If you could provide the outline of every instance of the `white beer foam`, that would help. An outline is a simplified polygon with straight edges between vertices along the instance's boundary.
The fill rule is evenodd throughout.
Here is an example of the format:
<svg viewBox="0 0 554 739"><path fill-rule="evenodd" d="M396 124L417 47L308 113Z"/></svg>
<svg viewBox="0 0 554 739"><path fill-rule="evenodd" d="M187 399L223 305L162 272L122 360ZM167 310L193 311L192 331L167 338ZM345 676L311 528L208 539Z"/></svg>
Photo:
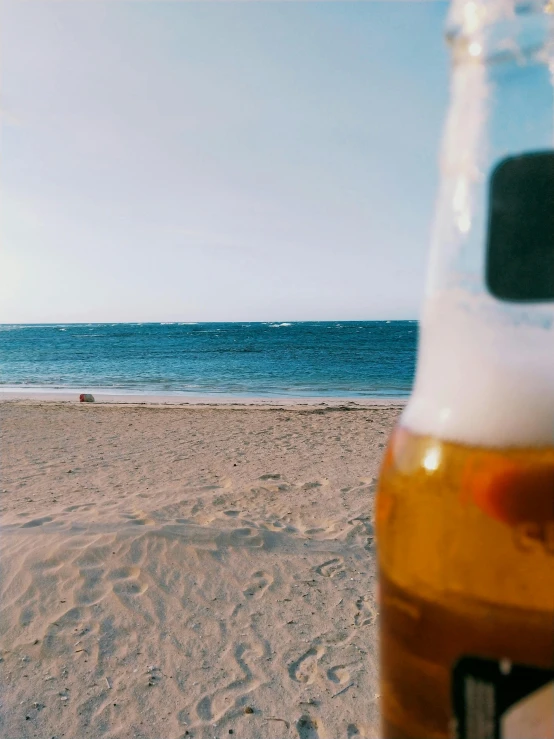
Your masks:
<svg viewBox="0 0 554 739"><path fill-rule="evenodd" d="M402 424L414 432L456 442L484 447L541 446L554 445L554 306L524 308L500 303L488 295L471 296L461 291L453 291L427 300L420 326L420 339L416 380L412 396L403 414Z"/></svg>

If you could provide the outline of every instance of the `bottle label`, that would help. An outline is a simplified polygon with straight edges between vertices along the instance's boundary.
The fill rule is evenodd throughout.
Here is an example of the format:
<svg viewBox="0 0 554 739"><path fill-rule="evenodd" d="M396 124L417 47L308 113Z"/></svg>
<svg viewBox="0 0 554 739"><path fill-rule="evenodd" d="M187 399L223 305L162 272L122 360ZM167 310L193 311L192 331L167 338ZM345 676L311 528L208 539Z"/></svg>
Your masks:
<svg viewBox="0 0 554 739"><path fill-rule="evenodd" d="M514 664L507 660L498 661L464 656L454 667L452 680L455 735L457 739L554 739L554 670L550 670Z"/></svg>
<svg viewBox="0 0 554 739"><path fill-rule="evenodd" d="M554 151L528 153L503 159L492 173L490 183L486 281L491 294L502 300L517 302L538 302L554 300L554 197Z"/></svg>

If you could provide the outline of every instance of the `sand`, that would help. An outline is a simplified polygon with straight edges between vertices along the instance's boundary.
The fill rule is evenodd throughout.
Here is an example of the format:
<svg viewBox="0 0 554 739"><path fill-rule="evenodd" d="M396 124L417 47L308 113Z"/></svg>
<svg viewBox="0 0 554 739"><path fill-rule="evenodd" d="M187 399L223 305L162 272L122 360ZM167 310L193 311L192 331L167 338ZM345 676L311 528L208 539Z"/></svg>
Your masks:
<svg viewBox="0 0 554 739"><path fill-rule="evenodd" d="M378 737L377 616L373 510L376 479L386 440L401 407L396 404L339 407L289 405L280 407L116 405L11 400L1 402L0 651L2 678L0 725L1 739L165 739L206 738L269 739L280 737L343 739Z"/></svg>

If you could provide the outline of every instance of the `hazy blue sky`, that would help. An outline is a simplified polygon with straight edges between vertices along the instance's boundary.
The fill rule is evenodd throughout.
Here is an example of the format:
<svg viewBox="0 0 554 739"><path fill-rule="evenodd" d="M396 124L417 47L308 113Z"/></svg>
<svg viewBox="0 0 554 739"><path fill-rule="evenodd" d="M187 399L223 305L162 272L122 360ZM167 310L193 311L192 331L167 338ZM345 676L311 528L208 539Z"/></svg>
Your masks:
<svg viewBox="0 0 554 739"><path fill-rule="evenodd" d="M448 59L442 37L446 3L360 2L293 3L61 2L4 0L0 39L2 75L0 322L359 319L417 317L423 282L428 237L437 177L437 148L447 99Z"/></svg>

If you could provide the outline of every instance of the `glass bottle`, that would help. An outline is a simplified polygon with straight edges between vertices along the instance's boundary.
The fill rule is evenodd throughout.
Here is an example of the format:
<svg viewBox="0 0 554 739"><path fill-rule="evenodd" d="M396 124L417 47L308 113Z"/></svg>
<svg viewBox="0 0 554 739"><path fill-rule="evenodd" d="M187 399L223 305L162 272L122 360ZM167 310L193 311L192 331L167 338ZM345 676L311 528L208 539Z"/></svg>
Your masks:
<svg viewBox="0 0 554 739"><path fill-rule="evenodd" d="M453 0L447 25L447 37L452 54L451 97L440 160L441 175L420 331L416 380L411 398L391 438L384 461L377 498L377 526L380 571L382 736L386 739L465 737L472 739L544 739L554 737L554 19L552 2L507 0Z"/></svg>

